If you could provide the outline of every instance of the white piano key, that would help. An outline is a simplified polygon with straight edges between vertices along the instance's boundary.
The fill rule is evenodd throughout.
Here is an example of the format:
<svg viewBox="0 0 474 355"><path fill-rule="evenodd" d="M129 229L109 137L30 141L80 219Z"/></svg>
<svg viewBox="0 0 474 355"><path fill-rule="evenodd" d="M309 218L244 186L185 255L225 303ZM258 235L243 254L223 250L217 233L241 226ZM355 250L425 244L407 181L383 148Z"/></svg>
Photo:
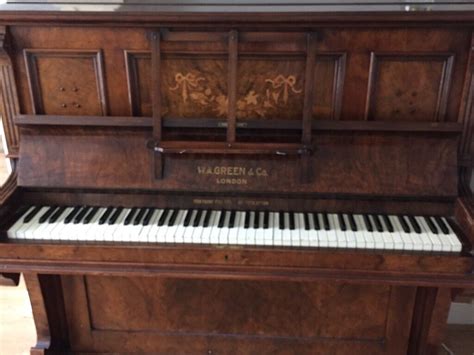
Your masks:
<svg viewBox="0 0 474 355"><path fill-rule="evenodd" d="M273 216L273 245L276 246L281 246L283 242L282 243L283 237L283 230L281 230L279 226L280 224L280 215L278 212L274 212L270 214L274 215Z"/></svg>
<svg viewBox="0 0 474 355"><path fill-rule="evenodd" d="M291 239L291 245L295 247L301 246L301 234L300 232L302 227L304 230L304 224L301 226L299 217L300 213L293 213L294 221L294 229L290 229Z"/></svg>
<svg viewBox="0 0 474 355"><path fill-rule="evenodd" d="M39 220L43 214L47 211L49 207L42 207L41 209L34 217L30 222L18 231L18 234L23 236L24 239L34 239L34 233L40 226Z"/></svg>
<svg viewBox="0 0 474 355"><path fill-rule="evenodd" d="M424 224L421 217L417 216L414 217L421 229L421 234L419 234L420 237L422 241L424 251L433 251L433 244L431 239L428 233L424 228Z"/></svg>
<svg viewBox="0 0 474 355"><path fill-rule="evenodd" d="M375 245L374 248L377 249L384 249L385 247L385 242L383 236L383 234L377 230L375 221L372 215L368 215L368 217L372 225L373 229L372 233L374 240Z"/></svg>
<svg viewBox="0 0 474 355"><path fill-rule="evenodd" d="M165 212L164 209L157 209L154 214L153 219L152 217L153 223L151 220L150 223L151 227L148 229L147 238L149 243L156 243L158 242L157 237L159 228L158 223L163 213Z"/></svg>
<svg viewBox="0 0 474 355"><path fill-rule="evenodd" d="M180 244L185 242L184 237L182 238L177 238L177 231L180 225L181 225L185 222L184 221L187 211L183 209L179 210L178 210L174 223L172 226L168 226L167 236L166 238L167 242L172 243L176 243Z"/></svg>
<svg viewBox="0 0 474 355"><path fill-rule="evenodd" d="M433 224L434 224L438 231L438 235L442 245L442 251L446 252L450 252L454 251L453 246L449 237L443 232L441 227L439 226L438 222L435 218L431 217L430 218L431 220Z"/></svg>
<svg viewBox="0 0 474 355"><path fill-rule="evenodd" d="M394 244L395 242L394 248L397 250L405 250L409 251L413 250L413 241L409 233L405 232L398 219L396 215L389 215L388 217L394 229Z"/></svg>
<svg viewBox="0 0 474 355"><path fill-rule="evenodd" d="M282 231L282 245L289 246L291 246L292 245L291 240L291 234L289 218L289 214L288 212L284 212L283 216L284 218L284 228Z"/></svg>
<svg viewBox="0 0 474 355"><path fill-rule="evenodd" d="M318 247L319 245L319 231L315 229L315 223L314 218L318 216L311 213L308 213L309 227L308 235L309 241L309 246L312 247Z"/></svg>
<svg viewBox="0 0 474 355"><path fill-rule="evenodd" d="M209 210L208 213L210 213L209 222L207 227L204 227L203 232L201 237L202 243L203 244L210 244L211 242L211 235L214 227L217 222L215 222L215 220L217 215L217 211L213 210Z"/></svg>
<svg viewBox="0 0 474 355"><path fill-rule="evenodd" d="M219 233L219 244L222 245L227 245L228 243L229 226L230 214L232 212L228 211L224 211L221 213L225 213L224 218L224 222L222 227L220 228Z"/></svg>
<svg viewBox="0 0 474 355"><path fill-rule="evenodd" d="M451 226L445 217L441 217L441 218L445 224L449 231L448 238L450 238L450 239L452 246L452 250L455 252L461 252L462 250L462 244L456 235Z"/></svg>
<svg viewBox="0 0 474 355"><path fill-rule="evenodd" d="M359 214L354 214L356 215L353 215L357 228L357 232L355 232L355 236L357 241L356 246L356 248L370 249L374 249L375 247L375 243L374 239L372 235L368 230L363 219L363 216Z"/></svg>
<svg viewBox="0 0 474 355"><path fill-rule="evenodd" d="M273 239L273 226L274 220L273 222L274 215L273 213L267 212L268 214L268 225L266 229L265 228L263 234L264 241L264 245L271 246L275 245L274 244Z"/></svg>
<svg viewBox="0 0 474 355"><path fill-rule="evenodd" d="M338 217L336 214L328 214L329 221L332 228L331 232L334 234L335 238L333 245L330 244L331 247L340 248L347 248L347 242L346 238L345 233L341 228Z"/></svg>
<svg viewBox="0 0 474 355"><path fill-rule="evenodd" d="M219 237L220 229L218 228L218 224L222 211L215 211L214 218L211 225L211 222L210 224L210 228L211 228L210 232L209 241L210 244L218 244L219 242Z"/></svg>
<svg viewBox="0 0 474 355"><path fill-rule="evenodd" d="M229 245L239 245L238 241L239 229L243 228L243 223L241 227L241 219L243 215L243 211L236 211L235 215L234 226L233 228L230 228L228 236L228 241Z"/></svg>
<svg viewBox="0 0 474 355"><path fill-rule="evenodd" d="M249 212L246 213L250 213L250 219L249 228L245 229L246 233L246 240L245 244L248 245L255 245L256 242L255 237L256 231L254 227L255 216L255 212L253 211Z"/></svg>
<svg viewBox="0 0 474 355"><path fill-rule="evenodd" d="M323 221L323 215L320 213L318 213L317 216L319 223L320 229L318 232L319 242L319 246L323 248L326 248L331 247L336 244L337 240L335 236L334 232L330 233L330 230L326 230Z"/></svg>
<svg viewBox="0 0 474 355"><path fill-rule="evenodd" d="M377 215L378 219L380 222L382 226L383 230L381 233L383 240L384 245L384 249L388 250L392 250L395 249L395 245L392 233L389 232L387 225L386 225L384 220L381 215Z"/></svg>
<svg viewBox="0 0 474 355"><path fill-rule="evenodd" d="M265 245L265 239L264 234L265 236L265 231L263 227L264 225L264 212L262 211L260 211L255 213L259 215L259 219L258 221L259 223L255 233L255 241L256 245Z"/></svg>
<svg viewBox="0 0 474 355"><path fill-rule="evenodd" d="M439 252L443 251L441 241L438 236L438 235L432 232L428 225L423 217L418 217L419 223L422 228L428 236L430 239L432 247L432 251Z"/></svg>
<svg viewBox="0 0 474 355"><path fill-rule="evenodd" d="M346 237L347 244L347 248L356 248L357 246L356 234L355 233L351 228L351 224L349 220L349 218L347 214L342 214L346 227L345 235Z"/></svg>
<svg viewBox="0 0 474 355"><path fill-rule="evenodd" d="M12 239L16 239L17 237L17 231L25 224L23 221L26 216L36 208L33 206L29 208L28 208L26 212L22 214L20 218L9 228L7 232L7 236Z"/></svg>
<svg viewBox="0 0 474 355"><path fill-rule="evenodd" d="M189 222L188 226L184 227L185 229L185 231L183 237L183 241L186 243L192 243L193 239L194 228L193 225L195 219L198 212L197 210L193 210L189 213L191 213L191 218ZM184 224L184 220L183 218L183 222Z"/></svg>

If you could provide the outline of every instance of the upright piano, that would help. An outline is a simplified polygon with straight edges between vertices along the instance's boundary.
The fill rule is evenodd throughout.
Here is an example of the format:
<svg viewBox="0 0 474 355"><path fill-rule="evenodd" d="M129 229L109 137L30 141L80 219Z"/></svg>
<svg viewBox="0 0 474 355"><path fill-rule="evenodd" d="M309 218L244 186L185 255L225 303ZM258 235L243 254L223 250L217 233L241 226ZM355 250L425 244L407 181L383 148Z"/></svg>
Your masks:
<svg viewBox="0 0 474 355"><path fill-rule="evenodd" d="M278 0L160 0L122 1L12 0L0 6L0 110L13 173L0 191L0 273L24 273L38 336L31 354L95 353L204 354L436 354L442 340L451 301L462 289L473 288L474 203L470 183L474 158L474 1L415 1L301 0L295 3Z"/></svg>

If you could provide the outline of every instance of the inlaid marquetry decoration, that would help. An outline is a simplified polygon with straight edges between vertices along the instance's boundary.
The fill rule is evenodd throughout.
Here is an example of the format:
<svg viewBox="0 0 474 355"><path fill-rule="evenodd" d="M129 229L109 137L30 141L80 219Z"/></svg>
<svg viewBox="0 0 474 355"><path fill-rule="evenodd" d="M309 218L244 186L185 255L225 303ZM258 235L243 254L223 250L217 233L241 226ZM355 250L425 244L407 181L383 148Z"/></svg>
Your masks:
<svg viewBox="0 0 474 355"><path fill-rule="evenodd" d="M279 60L271 58L242 58L239 63L238 76L237 119L301 119L302 115L304 92L304 60Z"/></svg>
<svg viewBox="0 0 474 355"><path fill-rule="evenodd" d="M237 79L237 98L236 109L237 119L281 119L302 120L304 90L305 57L281 58L276 56L248 57L243 56L239 59ZM204 56L166 55L162 61L162 77L161 81L163 118L226 118L228 113L228 87L227 56ZM315 94L313 112L313 119L338 119L341 109L345 64L345 55L341 53L318 54L315 69ZM151 116L151 91L150 82L151 68L150 53L128 51L125 53L132 115Z"/></svg>
<svg viewBox="0 0 474 355"><path fill-rule="evenodd" d="M163 113L164 117L181 118L225 118L227 114L227 107L228 103L227 94L227 57L222 57L214 56L209 58L171 58L165 58L162 62L162 80L161 84L163 103Z"/></svg>

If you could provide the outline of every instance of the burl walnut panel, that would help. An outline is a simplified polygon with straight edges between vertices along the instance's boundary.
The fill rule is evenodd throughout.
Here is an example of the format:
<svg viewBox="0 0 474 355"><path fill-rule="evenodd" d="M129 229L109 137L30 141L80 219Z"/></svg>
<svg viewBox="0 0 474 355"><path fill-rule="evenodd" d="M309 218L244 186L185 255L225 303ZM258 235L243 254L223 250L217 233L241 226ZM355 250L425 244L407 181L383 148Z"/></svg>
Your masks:
<svg viewBox="0 0 474 355"><path fill-rule="evenodd" d="M229 354L230 345L234 346L236 354L283 354L287 353L310 354L327 352L344 354L351 348L372 353L403 353L407 346L406 339L398 342L397 338L407 332L407 328L396 329L395 325L408 325L411 318L410 310L414 302L414 289L390 286L370 285L355 285L327 281L315 282L288 282L174 279L145 277L62 276L66 310L68 314L70 342L73 350L119 351L124 352L136 350L170 354L222 353ZM405 308L403 312L393 314L394 309Z"/></svg>
<svg viewBox="0 0 474 355"><path fill-rule="evenodd" d="M32 50L28 49L24 51L29 85L34 110L36 114L67 115L94 115L99 116L107 114L107 107L105 95L104 77L101 50Z"/></svg>
<svg viewBox="0 0 474 355"><path fill-rule="evenodd" d="M315 152L311 159L312 181L306 184L300 184L301 161L298 157L280 156L258 156L192 155L164 154L164 176L163 180L155 180L152 174L152 151L146 148L146 141L151 138L151 132L139 130L121 130L92 128L70 129L37 128L21 129L24 139L20 149L19 174L19 184L23 186L112 188L127 189L133 188L146 189L223 192L300 192L411 196L455 196L457 187L456 154L458 138L454 135L430 135L419 133L340 133L320 132L315 135Z"/></svg>

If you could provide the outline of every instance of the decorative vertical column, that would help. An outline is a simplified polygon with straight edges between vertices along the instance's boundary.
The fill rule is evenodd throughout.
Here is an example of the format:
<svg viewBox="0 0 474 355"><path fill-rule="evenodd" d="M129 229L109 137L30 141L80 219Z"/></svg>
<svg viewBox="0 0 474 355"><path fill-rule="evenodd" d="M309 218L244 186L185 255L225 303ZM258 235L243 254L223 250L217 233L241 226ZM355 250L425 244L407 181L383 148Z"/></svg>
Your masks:
<svg viewBox="0 0 474 355"><path fill-rule="evenodd" d="M8 31L6 26L0 26L0 98L0 112L2 116L3 126L5 134L6 143L10 157L14 158L18 158L19 140L18 131L14 123L14 117L19 114L19 104L11 57L8 53Z"/></svg>

